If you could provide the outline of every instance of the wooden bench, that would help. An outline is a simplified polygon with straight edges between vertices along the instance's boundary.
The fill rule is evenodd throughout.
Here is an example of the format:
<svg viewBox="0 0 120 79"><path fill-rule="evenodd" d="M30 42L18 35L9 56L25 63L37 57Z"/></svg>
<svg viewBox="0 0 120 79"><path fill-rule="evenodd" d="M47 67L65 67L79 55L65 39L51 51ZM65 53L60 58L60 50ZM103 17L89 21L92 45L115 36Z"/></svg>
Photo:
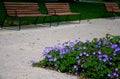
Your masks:
<svg viewBox="0 0 120 79"><path fill-rule="evenodd" d="M114 13L120 13L120 11L119 7L117 3L105 3L106 11L108 12L112 12L115 17L117 15Z"/></svg>
<svg viewBox="0 0 120 79"><path fill-rule="evenodd" d="M69 3L45 3L46 8L47 10L47 14L53 16L57 16L57 17L64 15L66 15L66 22L68 20L68 16L71 15L79 15L78 19L79 17L79 24L80 22L81 14L79 13L75 13L70 10L70 8ZM58 17L57 23L58 26L59 23L59 19Z"/></svg>
<svg viewBox="0 0 120 79"><path fill-rule="evenodd" d="M23 2L5 2L3 3L6 15L2 23L1 28L3 27L6 17L13 17L18 18L19 23L18 21L19 31L21 28L21 17L36 17L35 21L34 22L35 26L39 16L47 16L49 15L44 15L40 13L39 7L37 3Z"/></svg>

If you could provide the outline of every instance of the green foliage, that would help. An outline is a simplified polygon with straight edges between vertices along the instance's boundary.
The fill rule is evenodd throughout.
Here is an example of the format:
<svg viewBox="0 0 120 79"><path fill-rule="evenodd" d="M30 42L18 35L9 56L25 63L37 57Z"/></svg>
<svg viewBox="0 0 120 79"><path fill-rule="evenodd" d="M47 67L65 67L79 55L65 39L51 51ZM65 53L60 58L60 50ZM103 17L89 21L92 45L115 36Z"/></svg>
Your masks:
<svg viewBox="0 0 120 79"><path fill-rule="evenodd" d="M82 42L78 40L78 39L73 42L68 41L61 44L59 44L53 47L46 47L43 53L43 54L45 57L44 59L38 62L33 63L33 66L42 67L46 67L54 69L58 71L65 72L77 75L81 75L81 74L85 76L86 77L93 79L119 79L120 77L120 70L119 72L120 66L120 36L115 36L108 34L106 34L106 37L102 38L99 39L95 38L91 41L87 40L86 42Z"/></svg>

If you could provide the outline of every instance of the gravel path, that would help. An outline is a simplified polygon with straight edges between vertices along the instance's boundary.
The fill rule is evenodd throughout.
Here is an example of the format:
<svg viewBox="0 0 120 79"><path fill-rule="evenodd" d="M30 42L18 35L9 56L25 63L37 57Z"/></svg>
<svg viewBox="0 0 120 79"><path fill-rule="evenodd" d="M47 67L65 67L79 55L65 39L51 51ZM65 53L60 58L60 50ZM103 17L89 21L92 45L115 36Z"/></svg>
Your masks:
<svg viewBox="0 0 120 79"><path fill-rule="evenodd" d="M39 27L39 25L36 27L35 27L31 25L27 26L23 26L21 31L10 30L6 29L1 29L0 27L0 79L77 79L77 77L75 76L68 75L64 73L62 73L55 71L50 70L41 68L32 67L30 61L33 60L38 61L43 59L42 54L43 49L47 46L53 46L57 44L58 42L73 41L76 39L80 38L81 41L84 41L88 39L90 40L96 37L101 38L99 37L104 37L106 33L109 33L113 35L120 35L120 20L119 18L115 19L107 19L103 18L101 19L95 19L88 21L89 20L84 20L80 23L82 24L75 24L78 22L66 24L67 23L59 23L61 24L57 27L58 26L52 26L51 28L47 27ZM24 28L24 27L28 27L28 28ZM32 28L29 28L30 26Z"/></svg>

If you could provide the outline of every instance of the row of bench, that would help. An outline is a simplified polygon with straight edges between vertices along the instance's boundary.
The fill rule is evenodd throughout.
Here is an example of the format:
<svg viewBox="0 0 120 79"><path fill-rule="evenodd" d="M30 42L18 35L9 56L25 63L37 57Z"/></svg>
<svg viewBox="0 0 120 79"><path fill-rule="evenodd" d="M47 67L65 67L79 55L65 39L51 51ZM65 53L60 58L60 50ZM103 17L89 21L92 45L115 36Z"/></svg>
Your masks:
<svg viewBox="0 0 120 79"><path fill-rule="evenodd" d="M43 20L43 24L47 16L50 16L50 25L51 27L52 17L53 16L57 16L58 20L57 18L57 26L59 23L59 16L66 15L66 20L66 22L68 18L67 17L70 15L79 15L79 22L80 24L81 14L79 13L75 13L70 10L70 8L69 3L45 3L46 8L47 10L47 14L42 14L40 11L40 9L37 3L23 2L4 2L4 7L6 15L3 20L1 24L1 28L3 28L6 17L13 17L18 18L18 22L19 30L21 29L21 17L36 17L35 21L34 22L35 26L39 16L43 16L44 17ZM106 11L111 12L120 12L118 4L114 3L105 3Z"/></svg>
<svg viewBox="0 0 120 79"><path fill-rule="evenodd" d="M39 5L37 3L23 2L4 2L4 7L6 15L4 18L4 19L1 25L1 28L3 28L6 17L11 17L18 18L18 22L19 30L21 29L21 17L36 17L35 21L34 22L35 26L39 16L43 16L44 17L43 20L43 24L47 16L50 16L50 25L51 27L52 17L53 16L57 16L58 20L57 18L57 26L59 23L59 18L58 16L62 15L66 15L66 20L68 16L71 15L79 15L79 23L80 21L80 13L74 13L70 10L69 3L45 3L47 11L47 14L42 14L40 11Z"/></svg>

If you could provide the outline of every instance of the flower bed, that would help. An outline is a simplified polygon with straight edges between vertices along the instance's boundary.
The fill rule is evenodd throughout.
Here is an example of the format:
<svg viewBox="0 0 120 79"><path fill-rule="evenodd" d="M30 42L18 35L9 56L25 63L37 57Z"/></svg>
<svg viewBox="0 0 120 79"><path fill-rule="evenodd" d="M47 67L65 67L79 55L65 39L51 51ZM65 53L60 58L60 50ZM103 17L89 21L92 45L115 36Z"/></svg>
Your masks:
<svg viewBox="0 0 120 79"><path fill-rule="evenodd" d="M76 40L73 42L70 41L62 43L61 45L59 42L59 44L53 47L46 47L43 53L44 58L45 57L42 61L36 62L35 62L31 65L35 66L47 68L51 68L61 72L65 72L80 76L82 75L82 76L93 79L119 79L120 77L120 70L119 72L120 66L120 36L113 36L109 34L106 34L106 37L102 38L99 39L95 38L91 41L82 42L78 40Z"/></svg>

